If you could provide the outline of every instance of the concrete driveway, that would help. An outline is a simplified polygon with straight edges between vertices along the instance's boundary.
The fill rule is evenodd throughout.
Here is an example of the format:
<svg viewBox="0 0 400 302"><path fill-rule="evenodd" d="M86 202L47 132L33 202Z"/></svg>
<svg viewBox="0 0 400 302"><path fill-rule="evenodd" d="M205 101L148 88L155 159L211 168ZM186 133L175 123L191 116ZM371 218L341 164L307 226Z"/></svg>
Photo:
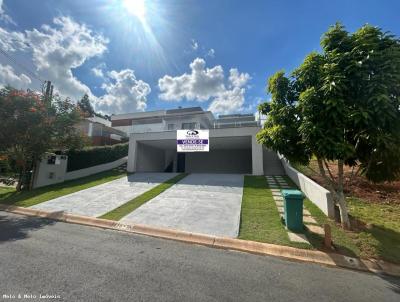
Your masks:
<svg viewBox="0 0 400 302"><path fill-rule="evenodd" d="M81 215L97 217L102 215L140 195L161 183L177 175L176 173L136 173L119 179L96 186L67 195L41 203L30 208L39 209L47 211L64 211L70 213Z"/></svg>
<svg viewBox="0 0 400 302"><path fill-rule="evenodd" d="M243 175L237 174L191 174L175 185L142 206L122 219L122 221L131 221L137 223L152 225L182 230L184 231L229 237L237 237L239 230L240 216L243 186Z"/></svg>

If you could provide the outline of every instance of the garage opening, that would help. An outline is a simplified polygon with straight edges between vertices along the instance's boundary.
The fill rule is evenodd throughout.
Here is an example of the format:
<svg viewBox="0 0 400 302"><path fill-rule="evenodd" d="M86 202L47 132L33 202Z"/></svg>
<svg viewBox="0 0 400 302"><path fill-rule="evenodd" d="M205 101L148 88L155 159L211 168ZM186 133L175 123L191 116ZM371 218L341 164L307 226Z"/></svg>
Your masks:
<svg viewBox="0 0 400 302"><path fill-rule="evenodd" d="M241 137L226 137L210 138L210 152L196 152L178 153L176 150L176 140L138 141L137 148L136 171L141 172L175 172L198 173L231 173L250 174L252 171L252 162L251 139L250 135Z"/></svg>

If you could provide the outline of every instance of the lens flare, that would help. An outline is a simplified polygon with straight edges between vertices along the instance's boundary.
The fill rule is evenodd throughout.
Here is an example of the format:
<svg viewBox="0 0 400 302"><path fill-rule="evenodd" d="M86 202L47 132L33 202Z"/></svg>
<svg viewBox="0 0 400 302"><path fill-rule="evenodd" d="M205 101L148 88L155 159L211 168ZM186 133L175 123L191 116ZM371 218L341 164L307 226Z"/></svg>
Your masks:
<svg viewBox="0 0 400 302"><path fill-rule="evenodd" d="M126 9L129 14L136 16L143 24L146 20L146 7L145 0L123 0L123 5Z"/></svg>

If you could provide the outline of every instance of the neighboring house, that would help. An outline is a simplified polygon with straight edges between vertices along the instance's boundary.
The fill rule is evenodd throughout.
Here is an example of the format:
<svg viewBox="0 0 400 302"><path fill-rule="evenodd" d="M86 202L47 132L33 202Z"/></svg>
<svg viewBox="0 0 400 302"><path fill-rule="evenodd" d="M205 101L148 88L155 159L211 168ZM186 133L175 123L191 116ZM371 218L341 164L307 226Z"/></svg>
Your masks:
<svg viewBox="0 0 400 302"><path fill-rule="evenodd" d="M129 134L128 172L176 172L199 173L239 173L259 175L268 174L284 174L281 164L276 153L265 149L257 142L256 134L261 128L260 124L252 114L242 114L222 115L217 118L209 111L205 111L200 107L192 107L157 111L115 115L111 116L111 126ZM210 152L196 152L178 153L176 143L178 129L209 129Z"/></svg>
<svg viewBox="0 0 400 302"><path fill-rule="evenodd" d="M111 127L111 122L105 119L95 116L86 118L79 123L76 127L84 133L91 140L92 144L97 146L104 145L112 145L117 143L121 143L122 139L127 138L126 132Z"/></svg>

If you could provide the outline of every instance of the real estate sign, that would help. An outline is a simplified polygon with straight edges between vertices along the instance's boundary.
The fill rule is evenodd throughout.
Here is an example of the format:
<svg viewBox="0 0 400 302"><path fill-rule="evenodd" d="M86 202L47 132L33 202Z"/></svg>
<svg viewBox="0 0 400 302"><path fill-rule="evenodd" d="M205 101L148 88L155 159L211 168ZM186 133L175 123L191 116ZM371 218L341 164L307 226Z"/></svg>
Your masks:
<svg viewBox="0 0 400 302"><path fill-rule="evenodd" d="M209 152L209 130L177 130L177 152Z"/></svg>

